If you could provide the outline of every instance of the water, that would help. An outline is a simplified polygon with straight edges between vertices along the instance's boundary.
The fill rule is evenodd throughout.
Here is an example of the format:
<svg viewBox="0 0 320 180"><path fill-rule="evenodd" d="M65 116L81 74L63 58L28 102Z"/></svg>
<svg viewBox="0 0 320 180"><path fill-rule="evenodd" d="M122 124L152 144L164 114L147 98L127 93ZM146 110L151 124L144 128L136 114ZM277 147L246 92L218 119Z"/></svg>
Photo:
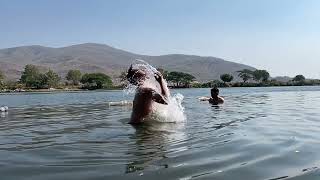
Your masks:
<svg viewBox="0 0 320 180"><path fill-rule="evenodd" d="M158 123L148 126L132 126L128 124L131 111L130 107L107 106L107 102L123 100L133 98L120 91L83 92L73 93L32 93L9 95L0 95L0 106L5 105L9 106L9 112L0 114L0 170L1 180L20 179L40 180L45 179L181 179L222 179L227 180L242 179L246 180L267 179L319 179L320 149L319 123L320 87L277 87L275 88L230 88L220 89L221 95L225 97L226 103L220 106L212 106L205 102L199 102L196 98L209 94L209 89L183 89L173 90L173 94L180 93L184 96L183 105L185 109L186 121L179 123Z"/></svg>

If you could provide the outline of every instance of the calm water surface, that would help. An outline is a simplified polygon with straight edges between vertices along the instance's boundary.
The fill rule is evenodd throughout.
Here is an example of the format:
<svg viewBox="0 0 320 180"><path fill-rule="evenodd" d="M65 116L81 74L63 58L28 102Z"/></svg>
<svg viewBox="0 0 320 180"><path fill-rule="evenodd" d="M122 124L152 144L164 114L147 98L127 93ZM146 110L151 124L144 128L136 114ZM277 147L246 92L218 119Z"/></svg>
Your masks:
<svg viewBox="0 0 320 180"><path fill-rule="evenodd" d="M241 179L245 180L268 179L320 179L320 121L320 87L278 87L276 88L233 88L221 89L221 94L226 98L226 104L219 106L212 106L205 102L198 102L197 97L209 94L209 89L190 89L174 90L173 93L181 93L185 97L183 103L187 120L182 123L160 123L147 126L134 127L128 124L131 111L130 107L108 107L107 102L133 98L120 91L88 92L76 93L56 93L0 95L0 105L7 105L11 110L7 113L1 113L0 120L0 170L1 180L20 179L40 180L59 179L176 179L186 180L191 179L218 179L230 180Z"/></svg>

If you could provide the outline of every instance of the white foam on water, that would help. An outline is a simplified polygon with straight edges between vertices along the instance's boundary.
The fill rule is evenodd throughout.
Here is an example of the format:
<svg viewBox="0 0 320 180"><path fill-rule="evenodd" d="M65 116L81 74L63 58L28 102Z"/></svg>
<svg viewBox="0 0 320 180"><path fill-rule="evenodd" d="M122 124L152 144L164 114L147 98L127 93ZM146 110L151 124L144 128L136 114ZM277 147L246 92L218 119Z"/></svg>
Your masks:
<svg viewBox="0 0 320 180"><path fill-rule="evenodd" d="M186 118L184 112L184 106L183 108L182 103L184 96L179 93L172 96L170 94L168 101L168 105L158 104L160 103L154 103L153 106L153 111L149 117L148 118L154 121L161 122L181 122L185 121ZM147 78L145 81L144 85L147 86L157 86L153 84L156 82L154 75L154 73L158 72L155 68L143 60L137 59L133 66L134 69L141 69L145 70ZM128 84L124 89L124 93L129 94L134 94L138 87L129 83ZM167 83L165 80L165 85L167 85Z"/></svg>
<svg viewBox="0 0 320 180"><path fill-rule="evenodd" d="M154 110L150 117L151 119L156 121L159 122L173 122L171 123L178 122L184 122L186 118L184 112L184 106L183 108L182 103L184 96L181 94L179 93L169 97L168 105L164 105L156 103L154 105Z"/></svg>

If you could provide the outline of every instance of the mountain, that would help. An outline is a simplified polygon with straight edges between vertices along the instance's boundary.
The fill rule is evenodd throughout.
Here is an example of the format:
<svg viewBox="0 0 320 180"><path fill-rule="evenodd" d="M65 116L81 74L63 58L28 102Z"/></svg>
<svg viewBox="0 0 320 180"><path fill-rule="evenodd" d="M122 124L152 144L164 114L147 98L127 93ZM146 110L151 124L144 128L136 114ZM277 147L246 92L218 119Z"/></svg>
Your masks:
<svg viewBox="0 0 320 180"><path fill-rule="evenodd" d="M39 46L35 45L31 46L25 46L3 49L0 50L0 70L4 72L8 79L19 79L25 65L30 64L38 65L43 69L51 69L58 72L63 78L69 69L78 69L84 72L102 72L108 74L114 78L118 77L121 72L126 70L135 59L142 59L156 67L165 69L169 71L180 71L192 74L196 77L198 81L207 81L215 79L219 79L220 74L229 73L234 75L236 80L238 80L236 71L244 69L249 69L254 70L255 68L245 65L228 61L214 57L207 57L191 55L175 54L156 56L141 55L114 48L108 45L91 43L87 43L83 44L75 45L59 48L55 48Z"/></svg>

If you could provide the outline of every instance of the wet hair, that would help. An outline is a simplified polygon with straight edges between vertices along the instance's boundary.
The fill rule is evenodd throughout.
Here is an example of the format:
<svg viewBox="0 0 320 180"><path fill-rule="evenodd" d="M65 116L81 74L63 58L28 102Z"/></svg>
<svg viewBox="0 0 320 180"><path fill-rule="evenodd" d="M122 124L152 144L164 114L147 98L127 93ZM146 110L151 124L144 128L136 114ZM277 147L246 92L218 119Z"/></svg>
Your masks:
<svg viewBox="0 0 320 180"><path fill-rule="evenodd" d="M135 78L135 73L138 71L135 69L133 69L132 65L131 65L127 72L127 77L126 75L128 82L129 80L129 83L136 85L137 85L138 81L137 82L137 78Z"/></svg>
<svg viewBox="0 0 320 180"><path fill-rule="evenodd" d="M132 65L131 65L127 72L127 76L126 74L127 80L131 83L133 83L133 77L136 71L134 69L133 71Z"/></svg>
<svg viewBox="0 0 320 180"><path fill-rule="evenodd" d="M214 93L219 94L219 89L216 87L215 87L211 89L211 94Z"/></svg>
<svg viewBox="0 0 320 180"><path fill-rule="evenodd" d="M127 79L129 82L130 83L134 85L138 85L140 80L142 79L140 78L144 78L142 77L145 76L138 72L140 70L136 69L133 69L133 66L131 65L127 72Z"/></svg>

